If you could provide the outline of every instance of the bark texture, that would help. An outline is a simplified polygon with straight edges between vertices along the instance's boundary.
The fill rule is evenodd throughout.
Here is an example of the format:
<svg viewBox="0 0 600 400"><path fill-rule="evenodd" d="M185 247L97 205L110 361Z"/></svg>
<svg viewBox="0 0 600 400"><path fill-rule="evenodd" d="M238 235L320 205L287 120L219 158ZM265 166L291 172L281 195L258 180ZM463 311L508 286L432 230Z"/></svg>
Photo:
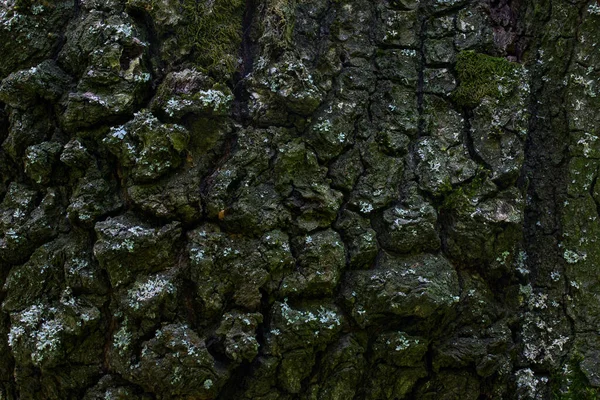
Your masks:
<svg viewBox="0 0 600 400"><path fill-rule="evenodd" d="M371 400L597 399L600 395L600 182L600 4L593 0L0 0L0 399Z"/></svg>

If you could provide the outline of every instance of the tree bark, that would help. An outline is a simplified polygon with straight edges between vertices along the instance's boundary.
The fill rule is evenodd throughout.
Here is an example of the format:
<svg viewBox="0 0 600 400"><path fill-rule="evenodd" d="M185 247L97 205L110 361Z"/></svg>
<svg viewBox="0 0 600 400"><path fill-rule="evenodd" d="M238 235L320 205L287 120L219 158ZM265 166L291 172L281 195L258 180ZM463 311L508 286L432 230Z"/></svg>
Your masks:
<svg viewBox="0 0 600 400"><path fill-rule="evenodd" d="M74 0L2 0L0 10L0 399L137 399L370 400L595 399L600 393L600 246L600 184L596 184L600 162L600 3L580 0Z"/></svg>

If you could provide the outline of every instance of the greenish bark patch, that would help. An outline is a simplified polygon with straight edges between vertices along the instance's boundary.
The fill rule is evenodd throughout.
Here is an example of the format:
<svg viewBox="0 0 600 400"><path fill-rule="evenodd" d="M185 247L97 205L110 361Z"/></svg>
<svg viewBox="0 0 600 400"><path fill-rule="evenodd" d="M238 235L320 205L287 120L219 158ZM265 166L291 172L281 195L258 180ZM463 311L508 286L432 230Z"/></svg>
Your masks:
<svg viewBox="0 0 600 400"><path fill-rule="evenodd" d="M186 26L181 28L180 34L185 36L191 47L198 64L210 70L226 74L232 74L238 68L238 55L242 40L242 23L245 6L245 0L220 0L201 2L194 0L186 0L182 3L183 13L189 22Z"/></svg>
<svg viewBox="0 0 600 400"><path fill-rule="evenodd" d="M453 98L456 103L462 106L469 107L476 107L484 97L500 99L509 94L512 84L518 77L519 65L511 62L503 58L495 57L470 51L462 51L457 55L456 70L460 83L460 85L453 94Z"/></svg>

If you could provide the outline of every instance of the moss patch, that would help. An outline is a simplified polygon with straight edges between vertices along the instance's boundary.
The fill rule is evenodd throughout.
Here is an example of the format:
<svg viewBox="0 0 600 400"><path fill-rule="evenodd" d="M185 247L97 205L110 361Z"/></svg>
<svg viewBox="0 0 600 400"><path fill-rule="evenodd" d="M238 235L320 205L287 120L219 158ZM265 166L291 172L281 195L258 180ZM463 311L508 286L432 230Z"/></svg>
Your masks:
<svg viewBox="0 0 600 400"><path fill-rule="evenodd" d="M583 360L583 356L576 351L570 361L563 367L561 371L554 374L552 381L552 396L553 400L596 400L600 399L600 389L591 387L589 382L585 375L581 369L579 363Z"/></svg>
<svg viewBox="0 0 600 400"><path fill-rule="evenodd" d="M188 41L195 59L201 67L218 74L231 75L238 67L238 62L242 39L242 26L245 4L245 0L217 0L211 1L184 0L181 6L187 25L181 29L182 40Z"/></svg>
<svg viewBox="0 0 600 400"><path fill-rule="evenodd" d="M441 186L437 195L439 202L439 210L455 210L461 207L468 206L469 200L478 195L484 188L487 178L489 177L490 171L482 168L476 172L476 176L468 183L458 187L454 187L449 181L445 181Z"/></svg>
<svg viewBox="0 0 600 400"><path fill-rule="evenodd" d="M264 14L262 24L262 30L261 41L263 42L264 54L268 56L270 52L286 49L291 43L295 20L294 16L295 12L295 0L268 0L265 4Z"/></svg>
<svg viewBox="0 0 600 400"><path fill-rule="evenodd" d="M161 56L168 64L189 61L197 68L218 78L227 80L238 69L243 35L243 21L247 0L128 0L125 7L130 11L147 13L153 21L157 32L162 42Z"/></svg>
<svg viewBox="0 0 600 400"><path fill-rule="evenodd" d="M511 92L515 82L518 78L518 74L521 68L520 64L512 63L503 58L489 56L471 51L463 51L457 55L456 71L460 84L452 96L455 102L459 105L467 107L476 107L484 97L489 97L499 99L504 97Z"/></svg>

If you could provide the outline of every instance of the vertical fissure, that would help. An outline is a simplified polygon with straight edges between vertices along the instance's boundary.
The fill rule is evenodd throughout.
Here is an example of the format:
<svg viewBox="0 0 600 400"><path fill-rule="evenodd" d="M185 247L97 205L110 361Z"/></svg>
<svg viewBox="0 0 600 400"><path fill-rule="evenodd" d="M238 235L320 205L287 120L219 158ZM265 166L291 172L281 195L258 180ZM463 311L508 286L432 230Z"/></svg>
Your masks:
<svg viewBox="0 0 600 400"><path fill-rule="evenodd" d="M418 117L417 136L421 137L425 135L424 102L424 72L426 64L425 48L425 44L427 24L427 17L425 12L424 5L419 8L419 33L418 37L419 43L418 79L417 84L417 107Z"/></svg>
<svg viewBox="0 0 600 400"><path fill-rule="evenodd" d="M234 75L234 79L233 92L234 96L233 113L234 118L245 125L248 125L247 94L245 84L245 80L248 75L252 73L253 65L254 44L252 40L252 30L253 22L257 5L257 0L246 0L246 5L242 21L242 39L240 53L241 65Z"/></svg>

